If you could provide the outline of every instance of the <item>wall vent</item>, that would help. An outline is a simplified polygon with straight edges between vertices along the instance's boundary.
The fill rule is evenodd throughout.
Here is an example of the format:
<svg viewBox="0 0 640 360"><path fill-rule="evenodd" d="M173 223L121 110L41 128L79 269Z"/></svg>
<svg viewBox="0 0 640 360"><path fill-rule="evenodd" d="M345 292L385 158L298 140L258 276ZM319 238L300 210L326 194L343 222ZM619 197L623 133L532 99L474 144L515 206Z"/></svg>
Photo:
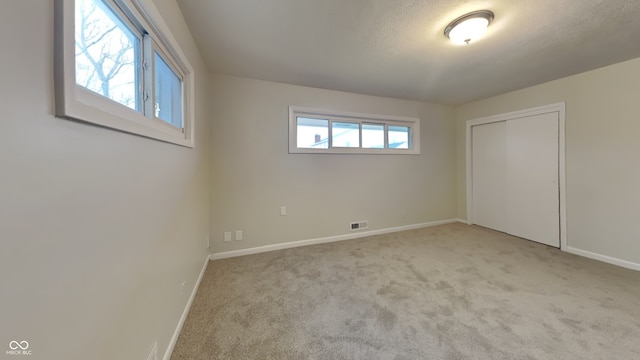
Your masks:
<svg viewBox="0 0 640 360"><path fill-rule="evenodd" d="M366 229L368 228L368 221L365 220L365 221L352 222L350 225L350 231L356 231Z"/></svg>

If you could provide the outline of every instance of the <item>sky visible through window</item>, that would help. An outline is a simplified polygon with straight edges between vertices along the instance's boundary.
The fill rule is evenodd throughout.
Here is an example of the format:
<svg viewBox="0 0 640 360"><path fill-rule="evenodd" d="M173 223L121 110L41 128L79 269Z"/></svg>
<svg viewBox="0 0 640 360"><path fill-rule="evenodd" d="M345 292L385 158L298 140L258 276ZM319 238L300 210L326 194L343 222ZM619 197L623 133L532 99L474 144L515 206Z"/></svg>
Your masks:
<svg viewBox="0 0 640 360"><path fill-rule="evenodd" d="M342 122L331 122L332 138L332 147L380 149L385 148L385 125L381 124ZM329 149L329 119L324 119L297 117L297 144L298 148ZM409 149L410 128L406 126L387 126L388 148L393 149ZM362 132L362 147L360 144L360 132Z"/></svg>
<svg viewBox="0 0 640 360"><path fill-rule="evenodd" d="M155 116L176 127L183 128L182 90L182 83L180 79L156 51L154 56L155 68Z"/></svg>
<svg viewBox="0 0 640 360"><path fill-rule="evenodd" d="M113 12L102 0L76 0L75 4L76 75L76 83L88 89L133 109L141 112L140 88L136 66L139 62L141 41Z"/></svg>

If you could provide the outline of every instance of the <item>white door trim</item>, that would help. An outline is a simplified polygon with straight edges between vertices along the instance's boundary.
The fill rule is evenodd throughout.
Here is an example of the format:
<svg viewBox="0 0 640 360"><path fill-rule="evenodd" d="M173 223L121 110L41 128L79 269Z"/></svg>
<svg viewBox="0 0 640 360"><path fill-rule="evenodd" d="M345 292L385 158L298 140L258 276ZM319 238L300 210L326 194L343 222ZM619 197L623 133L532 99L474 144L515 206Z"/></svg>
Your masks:
<svg viewBox="0 0 640 360"><path fill-rule="evenodd" d="M557 112L559 121L559 190L560 224L560 248L564 250L567 246L566 213L566 192L565 169L565 102L562 102L553 104L501 114L466 121L466 190L467 212L467 224L473 224L473 184L472 161L472 142L471 131L473 126L515 119L525 117Z"/></svg>

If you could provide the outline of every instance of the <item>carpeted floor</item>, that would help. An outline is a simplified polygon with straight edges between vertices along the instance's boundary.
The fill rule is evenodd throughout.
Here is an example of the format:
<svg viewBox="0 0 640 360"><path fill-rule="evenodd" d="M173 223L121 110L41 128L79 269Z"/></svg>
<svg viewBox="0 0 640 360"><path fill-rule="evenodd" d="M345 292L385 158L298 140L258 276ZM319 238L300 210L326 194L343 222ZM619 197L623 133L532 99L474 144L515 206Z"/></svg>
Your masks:
<svg viewBox="0 0 640 360"><path fill-rule="evenodd" d="M209 265L171 359L540 359L640 359L640 273L565 253L556 249L475 226L451 224L416 230L214 261Z"/></svg>

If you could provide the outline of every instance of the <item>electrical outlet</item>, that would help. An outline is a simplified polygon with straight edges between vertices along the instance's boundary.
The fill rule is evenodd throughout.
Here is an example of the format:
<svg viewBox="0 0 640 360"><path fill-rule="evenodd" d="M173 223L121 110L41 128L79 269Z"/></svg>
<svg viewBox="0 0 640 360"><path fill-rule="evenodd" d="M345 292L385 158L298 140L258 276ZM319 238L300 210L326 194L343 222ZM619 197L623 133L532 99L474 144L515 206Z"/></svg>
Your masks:
<svg viewBox="0 0 640 360"><path fill-rule="evenodd" d="M232 240L231 232L224 232L224 242L231 242Z"/></svg>
<svg viewBox="0 0 640 360"><path fill-rule="evenodd" d="M235 231L235 240L243 240L243 234L242 230L238 230L240 231Z"/></svg>
<svg viewBox="0 0 640 360"><path fill-rule="evenodd" d="M285 216L287 215L287 211L286 206L281 206L280 209L280 216Z"/></svg>

